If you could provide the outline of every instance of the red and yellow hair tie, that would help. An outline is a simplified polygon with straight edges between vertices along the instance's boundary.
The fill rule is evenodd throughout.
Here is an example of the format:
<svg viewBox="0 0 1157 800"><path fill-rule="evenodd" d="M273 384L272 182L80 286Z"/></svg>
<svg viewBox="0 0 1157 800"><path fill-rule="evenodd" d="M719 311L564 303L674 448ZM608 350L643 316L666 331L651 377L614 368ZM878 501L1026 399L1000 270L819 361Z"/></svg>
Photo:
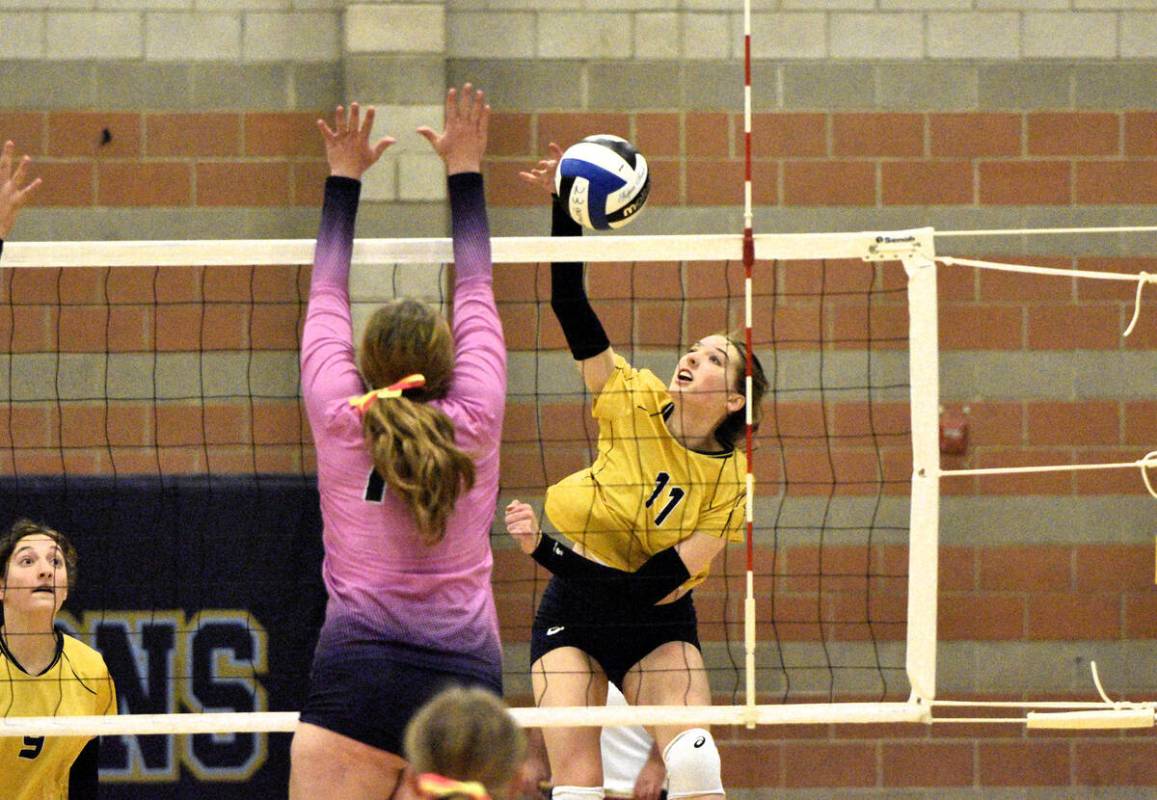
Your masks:
<svg viewBox="0 0 1157 800"><path fill-rule="evenodd" d="M370 406L379 399L389 399L401 397L402 393L406 390L425 386L426 381L423 374L411 374L384 388L372 391L360 396L352 397L348 401L350 405L358 410L360 415L364 415Z"/></svg>
<svg viewBox="0 0 1157 800"><path fill-rule="evenodd" d="M418 776L419 789L433 798L443 798L461 795L476 800L491 800L483 784L474 781L462 782L433 773L425 773Z"/></svg>

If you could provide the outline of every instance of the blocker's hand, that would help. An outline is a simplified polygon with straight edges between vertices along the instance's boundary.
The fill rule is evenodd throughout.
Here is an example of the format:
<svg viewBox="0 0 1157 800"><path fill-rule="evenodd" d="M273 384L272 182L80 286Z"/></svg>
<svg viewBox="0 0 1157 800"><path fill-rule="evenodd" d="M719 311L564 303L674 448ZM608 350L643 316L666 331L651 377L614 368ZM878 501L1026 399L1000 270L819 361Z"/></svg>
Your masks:
<svg viewBox="0 0 1157 800"><path fill-rule="evenodd" d="M6 238L20 210L39 187L42 181L39 177L27 183L26 172L31 159L27 154L17 160L15 153L15 144L10 140L5 142L0 150L0 240Z"/></svg>
<svg viewBox="0 0 1157 800"><path fill-rule="evenodd" d="M523 552L529 554L533 552L538 544L541 532L534 510L530 505L515 499L505 509L505 522L507 531L516 541Z"/></svg>

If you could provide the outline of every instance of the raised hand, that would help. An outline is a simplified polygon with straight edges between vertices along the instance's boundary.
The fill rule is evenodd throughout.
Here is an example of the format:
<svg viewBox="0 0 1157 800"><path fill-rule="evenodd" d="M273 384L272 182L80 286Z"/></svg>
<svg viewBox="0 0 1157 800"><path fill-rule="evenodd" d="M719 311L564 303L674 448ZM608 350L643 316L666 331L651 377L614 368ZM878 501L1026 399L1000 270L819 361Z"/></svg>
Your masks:
<svg viewBox="0 0 1157 800"><path fill-rule="evenodd" d="M465 83L460 92L452 87L448 90L445 103L444 130L441 134L426 126L418 127L417 132L427 139L437 154L445 161L448 175L466 172L480 172L482 159L487 146L489 120L491 111L482 90L474 90L470 83Z"/></svg>
<svg viewBox="0 0 1157 800"><path fill-rule="evenodd" d="M533 552L537 546L540 534L540 529L533 509L530 505L515 499L505 508L505 522L507 531L516 541L523 552L529 554Z"/></svg>
<svg viewBox="0 0 1157 800"><path fill-rule="evenodd" d="M335 113L335 125L332 130L322 119L317 120L317 125L323 136L331 176L347 177L360 180L365 171L377 161L385 150L397 140L391 137L384 137L371 145L370 140L375 114L374 107L367 107L363 119L359 104L355 102L350 105L348 113L341 105L337 107Z"/></svg>
<svg viewBox="0 0 1157 800"><path fill-rule="evenodd" d="M15 160L15 144L10 140L4 143L0 156L0 240L6 238L19 211L43 182L39 177L24 185L27 178L27 166L32 159L25 154L13 170L13 164Z"/></svg>
<svg viewBox="0 0 1157 800"><path fill-rule="evenodd" d="M531 185L540 186L552 195L555 191L555 172L564 152L557 143L551 142L548 147L551 158L540 160L537 166L528 171L519 171L519 176L523 181Z"/></svg>

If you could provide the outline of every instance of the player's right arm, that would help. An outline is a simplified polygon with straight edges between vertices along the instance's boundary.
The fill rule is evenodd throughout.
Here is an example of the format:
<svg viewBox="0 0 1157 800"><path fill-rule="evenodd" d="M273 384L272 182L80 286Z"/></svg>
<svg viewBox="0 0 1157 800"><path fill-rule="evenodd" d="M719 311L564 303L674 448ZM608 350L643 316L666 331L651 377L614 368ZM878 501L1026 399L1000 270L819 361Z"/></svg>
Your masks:
<svg viewBox="0 0 1157 800"><path fill-rule="evenodd" d="M577 363L585 385L592 395L598 396L614 372L615 364L614 352L600 320L590 305L585 289L583 264L579 262L553 262L551 268L551 307L560 324L569 347ZM519 174L526 183L540 186L550 192L552 197L552 236L582 236L582 227L570 217L554 190L555 171L562 154L561 148L553 141L549 146L551 158L541 160L536 168Z"/></svg>
<svg viewBox="0 0 1157 800"><path fill-rule="evenodd" d="M0 155L0 252L2 252L3 242L10 230L20 209L28 200L41 183L41 179L37 178L25 185L27 165L31 158L25 154L13 170L15 146L11 140L4 142Z"/></svg>

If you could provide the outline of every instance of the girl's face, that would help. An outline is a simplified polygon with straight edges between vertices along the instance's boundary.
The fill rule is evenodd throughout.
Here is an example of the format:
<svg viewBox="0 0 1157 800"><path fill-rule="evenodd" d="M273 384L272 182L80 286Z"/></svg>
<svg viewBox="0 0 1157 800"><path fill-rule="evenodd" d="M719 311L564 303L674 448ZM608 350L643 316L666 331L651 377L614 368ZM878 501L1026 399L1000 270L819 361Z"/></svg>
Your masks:
<svg viewBox="0 0 1157 800"><path fill-rule="evenodd" d="M68 573L64 555L55 541L49 536L42 534L33 534L19 539L6 567L6 572L0 594L6 614L13 612L29 613L46 612L57 613L67 597Z"/></svg>
<svg viewBox="0 0 1157 800"><path fill-rule="evenodd" d="M728 414L742 406L743 395L734 389L738 373L742 366L738 350L722 335L710 335L696 342L680 359L668 388L673 396L682 395L684 400L690 399L690 395L695 395L704 402L713 405L718 402L720 410Z"/></svg>

